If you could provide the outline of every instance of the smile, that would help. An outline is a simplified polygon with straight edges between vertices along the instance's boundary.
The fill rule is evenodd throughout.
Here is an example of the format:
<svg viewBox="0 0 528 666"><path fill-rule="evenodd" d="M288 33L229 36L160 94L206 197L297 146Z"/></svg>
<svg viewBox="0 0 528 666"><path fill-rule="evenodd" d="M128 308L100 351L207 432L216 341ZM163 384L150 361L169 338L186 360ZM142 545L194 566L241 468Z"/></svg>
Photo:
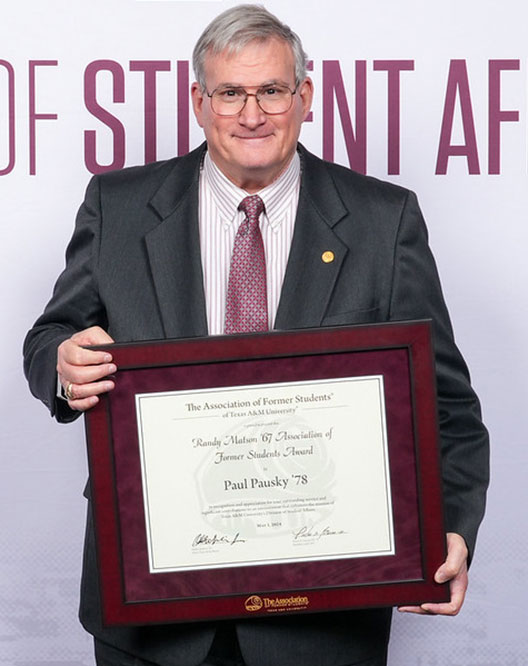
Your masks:
<svg viewBox="0 0 528 666"><path fill-rule="evenodd" d="M233 135L234 138L242 140L260 140L268 138L272 136L272 134L267 134L265 135L251 135L247 136L241 135Z"/></svg>

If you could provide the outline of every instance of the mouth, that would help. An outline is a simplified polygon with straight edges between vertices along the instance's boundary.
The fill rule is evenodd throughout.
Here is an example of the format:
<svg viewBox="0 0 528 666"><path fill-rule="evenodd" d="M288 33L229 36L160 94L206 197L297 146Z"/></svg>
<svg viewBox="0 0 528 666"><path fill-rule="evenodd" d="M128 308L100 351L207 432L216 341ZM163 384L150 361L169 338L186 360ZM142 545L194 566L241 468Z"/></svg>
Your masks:
<svg viewBox="0 0 528 666"><path fill-rule="evenodd" d="M248 141L246 140L253 141L266 139L272 136L273 135L269 132L268 134L258 135L233 135L234 138L241 140Z"/></svg>

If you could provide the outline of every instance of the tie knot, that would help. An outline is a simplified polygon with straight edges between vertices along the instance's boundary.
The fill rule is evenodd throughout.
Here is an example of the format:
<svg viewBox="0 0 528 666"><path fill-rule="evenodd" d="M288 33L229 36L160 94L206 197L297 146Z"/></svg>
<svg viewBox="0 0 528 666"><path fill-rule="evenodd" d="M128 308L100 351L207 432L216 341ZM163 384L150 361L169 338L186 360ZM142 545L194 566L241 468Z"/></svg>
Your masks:
<svg viewBox="0 0 528 666"><path fill-rule="evenodd" d="M264 209L264 204L260 196L256 195L251 195L244 198L239 205L239 210L242 210L246 215L249 220L257 220Z"/></svg>

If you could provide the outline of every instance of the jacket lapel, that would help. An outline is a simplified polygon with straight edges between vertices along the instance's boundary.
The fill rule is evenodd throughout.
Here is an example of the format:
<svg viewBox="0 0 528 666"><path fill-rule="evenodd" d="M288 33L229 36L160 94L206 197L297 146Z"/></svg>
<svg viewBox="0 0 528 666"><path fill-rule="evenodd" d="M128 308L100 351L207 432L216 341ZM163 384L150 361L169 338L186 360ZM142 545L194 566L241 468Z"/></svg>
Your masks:
<svg viewBox="0 0 528 666"><path fill-rule="evenodd" d="M198 220L198 189L200 164L205 148L204 143L200 148L177 160L174 167L150 201L150 205L156 212L160 219L160 224L148 233L145 240L160 311L166 336L170 338L203 336L207 334L207 324L203 283Z"/></svg>
<svg viewBox="0 0 528 666"><path fill-rule="evenodd" d="M317 327L321 324L337 280L344 259L349 249L340 239L332 228L348 213L327 171L321 167L322 163L300 146L302 169L301 189L293 239L275 323L275 329L283 329Z"/></svg>

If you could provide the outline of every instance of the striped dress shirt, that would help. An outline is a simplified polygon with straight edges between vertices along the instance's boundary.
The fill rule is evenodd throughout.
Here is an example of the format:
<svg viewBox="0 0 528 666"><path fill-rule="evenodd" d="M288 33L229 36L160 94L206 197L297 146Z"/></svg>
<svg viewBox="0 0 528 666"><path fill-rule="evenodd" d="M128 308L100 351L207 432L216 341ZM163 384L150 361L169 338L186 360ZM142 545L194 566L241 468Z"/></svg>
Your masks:
<svg viewBox="0 0 528 666"><path fill-rule="evenodd" d="M200 176L199 191L199 229L208 329L210 335L222 334L224 330L225 305L231 257L236 233L245 216L237 207L248 193L234 185L218 168L206 152ZM290 164L275 182L256 193L263 199L265 210L259 219L266 259L266 267L269 329L273 328L292 240L300 190L300 158L296 152Z"/></svg>

